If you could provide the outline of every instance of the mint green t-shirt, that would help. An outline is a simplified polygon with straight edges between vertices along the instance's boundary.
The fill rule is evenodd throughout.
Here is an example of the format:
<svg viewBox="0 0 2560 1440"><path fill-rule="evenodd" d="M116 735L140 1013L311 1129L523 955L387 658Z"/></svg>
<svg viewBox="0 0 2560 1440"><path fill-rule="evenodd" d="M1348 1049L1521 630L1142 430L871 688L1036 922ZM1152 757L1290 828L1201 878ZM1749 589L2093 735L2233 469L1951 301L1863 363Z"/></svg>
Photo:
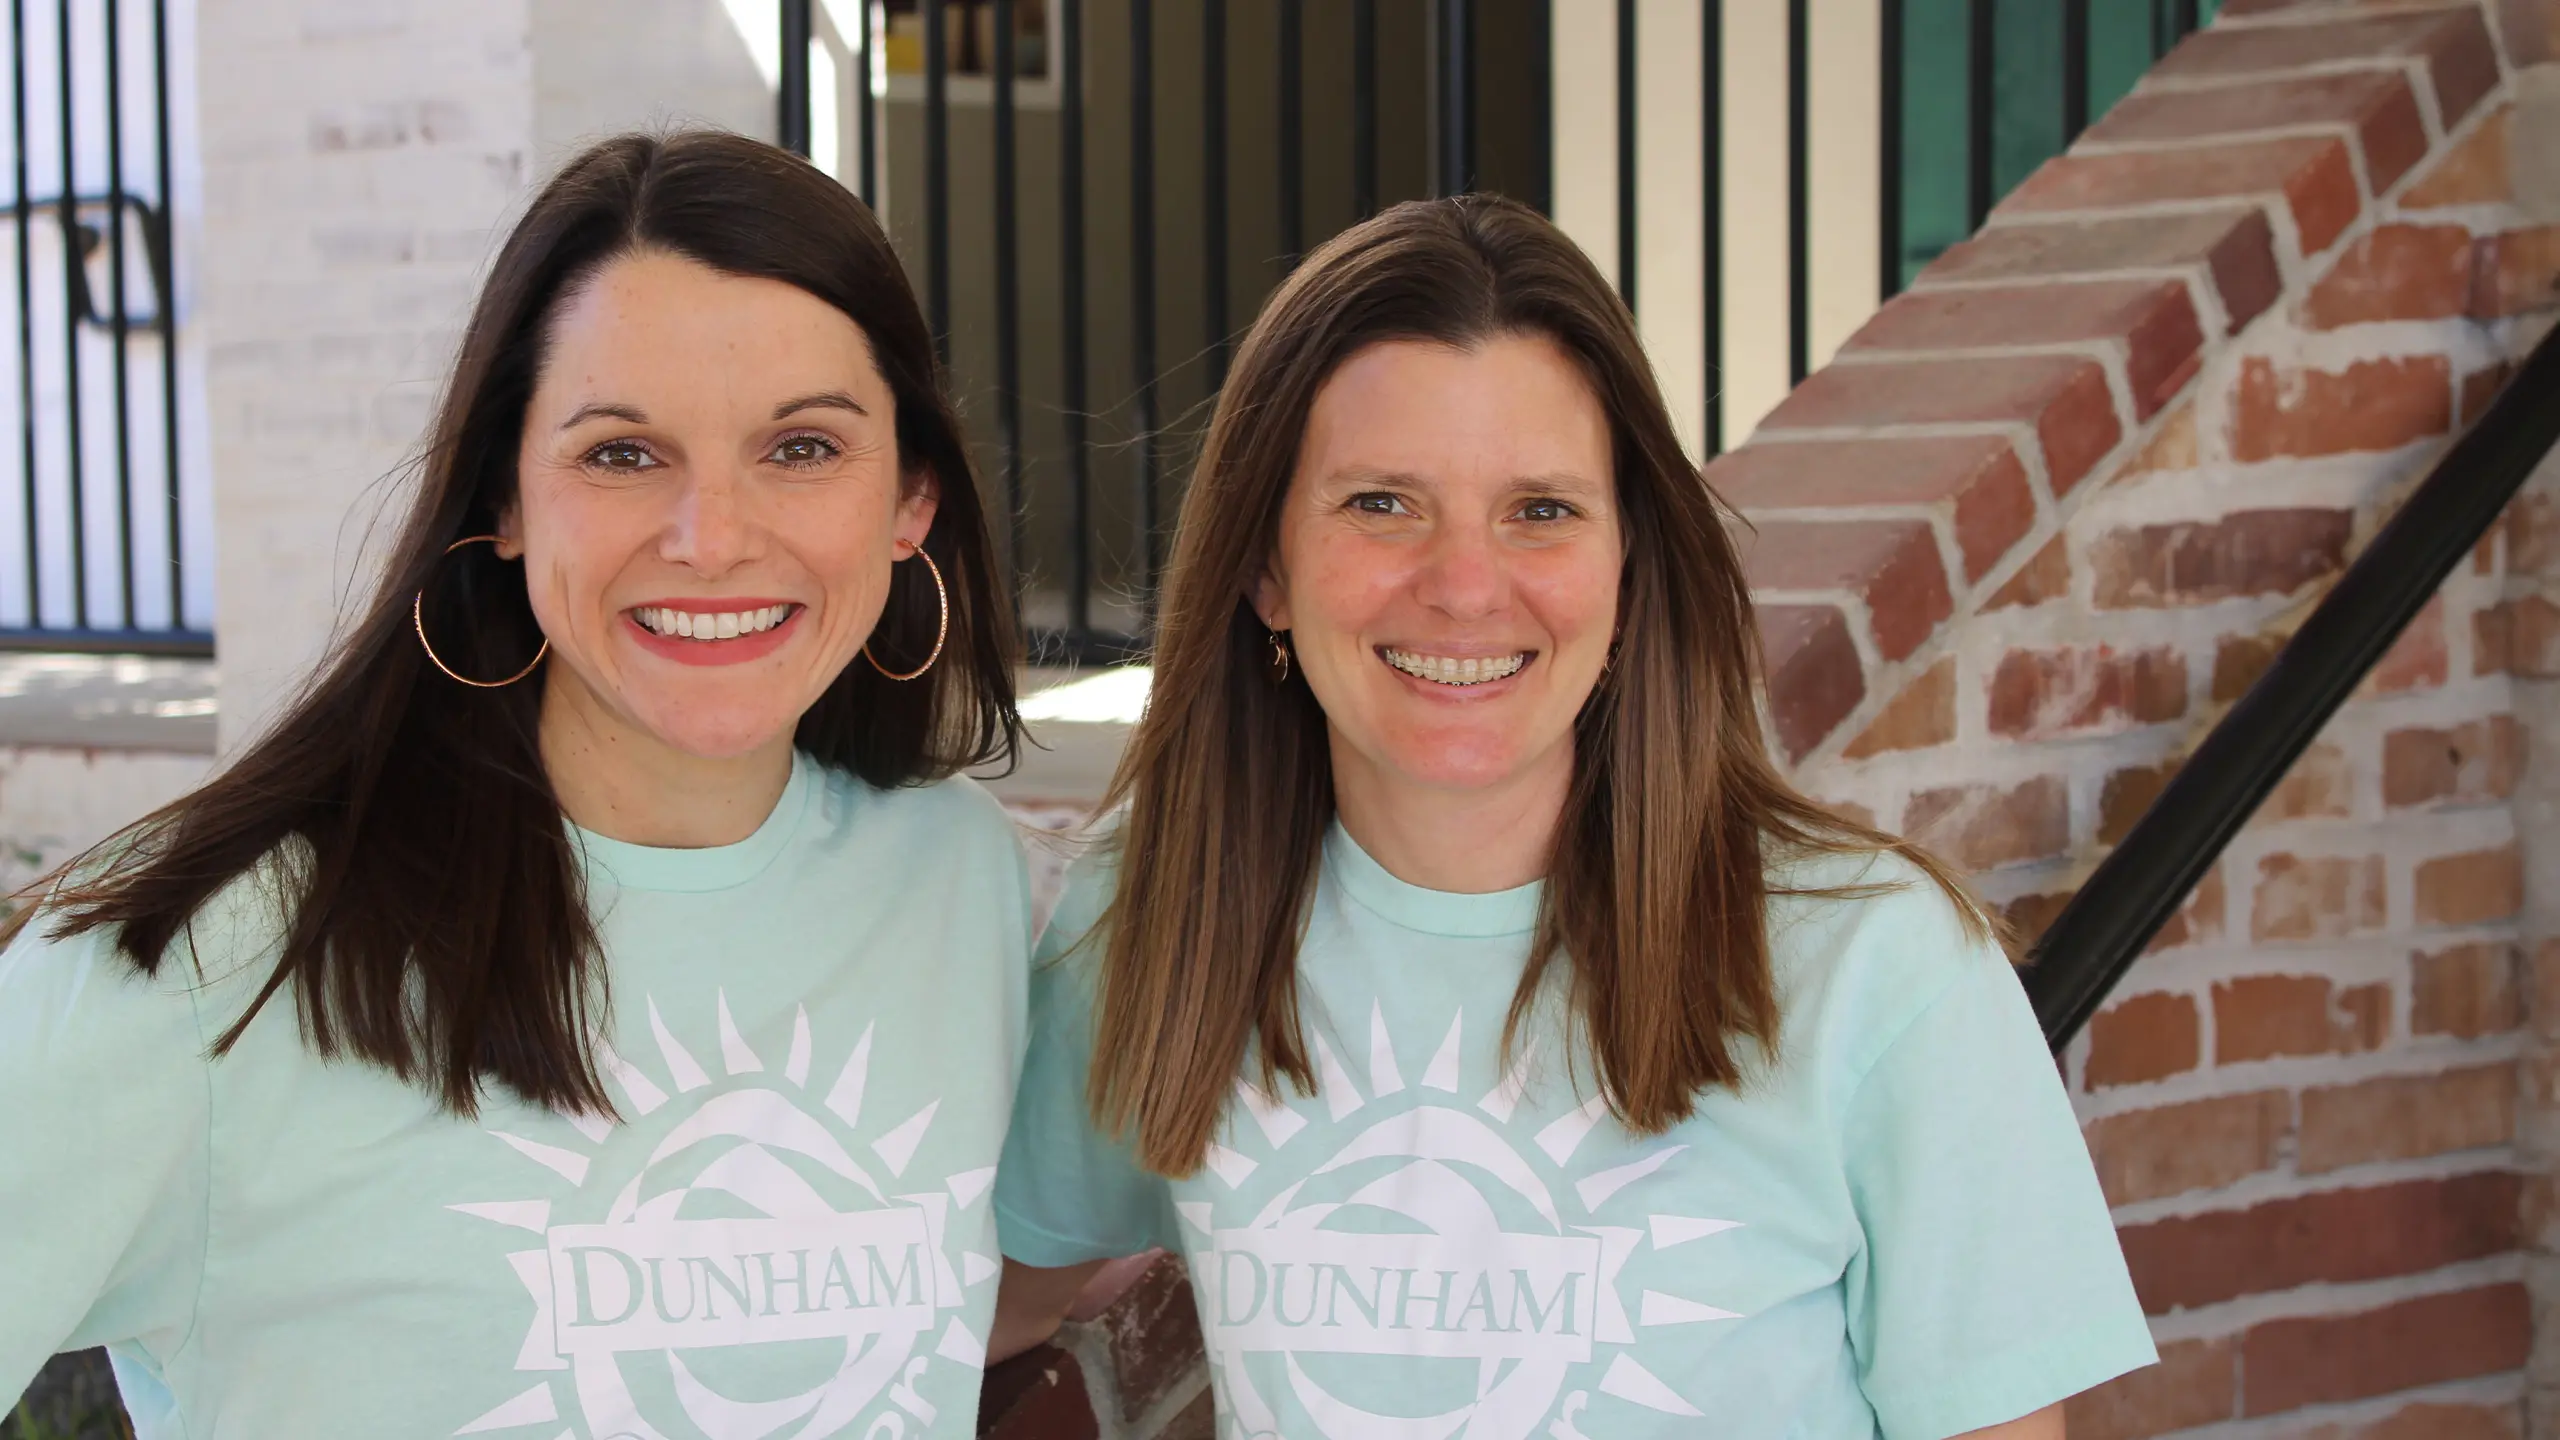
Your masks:
<svg viewBox="0 0 2560 1440"><path fill-rule="evenodd" d="M1482 896L1429 892L1396 880L1334 828L1297 968L1318 1093L1272 1100L1242 1082L1201 1173L1172 1182L1146 1173L1085 1118L1096 945L1077 946L1108 896L1109 864L1083 861L1039 950L1030 1056L996 1192L1005 1254L1047 1267L1162 1245L1189 1259L1224 1437L1717 1437L1721 1440L1931 1440L2018 1418L2155 1358L2086 1150L2019 983L1997 950L1965 934L1951 901L1899 858L1805 860L1783 877L1797 886L1900 882L1874 898L1772 900L1771 956L1783 1009L1777 1058L1739 1090L1704 1093L1692 1118L1655 1137L1628 1132L1572 1073L1564 1028L1547 1006L1505 1066L1500 1041L1539 905L1538 886Z"/></svg>
<svg viewBox="0 0 2560 1440"><path fill-rule="evenodd" d="M482 1435L512 1440L970 1436L1000 1263L988 1196L1022 1052L1030 918L1020 849L1001 809L967 780L884 793L801 756L774 813L745 841L706 850L647 849L580 832L605 955L610 1017L598 1056L620 1123L553 1113L492 1089L468 1122L374 1066L316 1060L299 1034L292 994L278 994L225 1059L206 1054L270 970L278 927L260 883L236 883L196 921L200 985L182 947L146 982L94 936L48 942L33 928L0 958L0 1397L14 1396L51 1352L107 1344L141 1440L400 1440Z"/></svg>

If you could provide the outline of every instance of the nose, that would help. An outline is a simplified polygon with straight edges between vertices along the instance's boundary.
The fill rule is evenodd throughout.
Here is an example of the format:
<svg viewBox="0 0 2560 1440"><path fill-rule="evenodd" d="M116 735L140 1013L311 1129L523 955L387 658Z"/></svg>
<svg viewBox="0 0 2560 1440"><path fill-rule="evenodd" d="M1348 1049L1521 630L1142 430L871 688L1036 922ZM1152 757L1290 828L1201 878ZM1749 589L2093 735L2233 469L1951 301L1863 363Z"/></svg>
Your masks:
<svg viewBox="0 0 2560 1440"><path fill-rule="evenodd" d="M697 470L673 494L672 509L661 540L661 558L683 565L705 577L717 577L755 556L761 533L750 512L749 500L738 477L724 469Z"/></svg>
<svg viewBox="0 0 2560 1440"><path fill-rule="evenodd" d="M1476 620L1499 611L1508 601L1509 577L1499 540L1489 522L1439 525L1429 539L1417 577L1417 600L1459 621Z"/></svg>

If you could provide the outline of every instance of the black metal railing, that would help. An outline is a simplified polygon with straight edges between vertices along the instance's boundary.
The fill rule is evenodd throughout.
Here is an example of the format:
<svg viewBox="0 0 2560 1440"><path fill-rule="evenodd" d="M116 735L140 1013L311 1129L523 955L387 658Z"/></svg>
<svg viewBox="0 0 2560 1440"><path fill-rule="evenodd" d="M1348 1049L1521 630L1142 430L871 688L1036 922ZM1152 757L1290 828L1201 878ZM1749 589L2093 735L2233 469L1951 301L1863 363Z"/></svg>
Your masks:
<svg viewBox="0 0 2560 1440"><path fill-rule="evenodd" d="M1522 67L1531 31L1542 67L1546 5L1512 6L1507 49L1492 58L1468 0L1382 7L1373 0L1278 0L1248 10L1221 0L978 0L881 0L846 6L785 2L778 132L786 144L812 152L809 54L818 45L860 77L846 98L838 175L884 215L908 260L965 403L988 420L979 459L1012 515L1008 536L1035 655L1055 663L1113 663L1141 652L1180 464L1221 381L1236 328L1309 244L1396 199L1466 189L1483 175L1486 151L1473 101L1481 65ZM1543 116L1535 145L1499 145L1510 187L1543 199ZM967 230L954 217L964 200L985 223Z"/></svg>
<svg viewBox="0 0 2560 1440"><path fill-rule="evenodd" d="M986 419L980 461L1010 510L1009 543L1026 623L1044 660L1111 662L1142 652L1173 494L1239 327L1293 262L1319 239L1401 197L1486 188L1553 208L1552 0L1379 5L1373 0L827 0L784 0L778 134L805 154L835 146L838 175L883 214L915 274L965 402ZM1700 450L1712 455L1757 415L1730 413L1724 178L1751 146L1783 151L1786 191L1733 217L1758 229L1784 213L1786 312L1772 371L1792 385L1823 359L1812 303L1817 284L1846 284L1879 301L1980 223L1994 201L2077 133L2217 6L2202 0L1874 0L1880 39L1876 274L1814 274L1813 77L1818 36L1808 0L1786 0L1784 134L1724 130L1728 26L1759 12L1702 0L1703 60L1694 96L1639 95L1642 6L1614 5L1616 279L1631 306L1640 295L1640 136L1659 107L1695 105L1703 120ZM811 55L845 75L840 139L812 133ZM1659 277L1665 295L1685 290L1685 277Z"/></svg>
<svg viewBox="0 0 2560 1440"><path fill-rule="evenodd" d="M0 404L16 405L15 482L0 489L0 647L210 654L213 639L203 622L202 575L190 573L189 495L182 483L174 255L168 197L172 194L168 16L165 0L60 0L52 7L11 0L10 165L14 186L5 233L14 245L15 384L0 386Z"/></svg>
<svg viewBox="0 0 2560 1440"><path fill-rule="evenodd" d="M2033 946L2025 982L2050 1041L2059 1050L2086 1023L2258 807L2457 565L2469 555L2560 437L2560 332L2554 332L2523 362L2496 401L2412 492L2253 684L2197 746L2144 815L2102 861Z"/></svg>

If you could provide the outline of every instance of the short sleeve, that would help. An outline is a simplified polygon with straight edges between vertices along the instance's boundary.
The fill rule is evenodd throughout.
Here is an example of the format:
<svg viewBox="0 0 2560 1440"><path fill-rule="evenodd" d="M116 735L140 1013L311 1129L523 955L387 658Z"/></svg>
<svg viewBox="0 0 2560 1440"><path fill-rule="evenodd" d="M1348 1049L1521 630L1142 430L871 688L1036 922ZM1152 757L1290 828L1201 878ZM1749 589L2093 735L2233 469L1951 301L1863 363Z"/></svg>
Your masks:
<svg viewBox="0 0 2560 1440"><path fill-rule="evenodd" d="M98 932L56 942L43 937L41 916L0 958L0 1218L0 1395L17 1395L52 1353L116 1342L135 1342L165 1360L182 1345L192 1324L204 1259L209 1162L209 1074L194 996L174 980L139 977Z"/></svg>
<svg viewBox="0 0 2560 1440"><path fill-rule="evenodd" d="M1843 1131L1843 1162L1866 1245L1847 1275L1849 1329L1864 1389L1888 1440L1934 1440L2013 1420L2155 1360L2153 1345L2075 1117L2015 972L1992 948L1962 937L1949 916L1948 940L1968 951L1956 974L1888 1044L1851 1093Z"/></svg>
<svg viewBox="0 0 2560 1440"><path fill-rule="evenodd" d="M1064 893L1036 948L1031 986L1030 1042L994 1190L1000 1245L1007 1258L1036 1267L1054 1267L1137 1253L1164 1243L1165 1182L1140 1166L1126 1144L1099 1131L1091 1121L1085 1097L1093 1047L1097 946L1087 942L1108 896L1109 866L1090 856L1070 869Z"/></svg>

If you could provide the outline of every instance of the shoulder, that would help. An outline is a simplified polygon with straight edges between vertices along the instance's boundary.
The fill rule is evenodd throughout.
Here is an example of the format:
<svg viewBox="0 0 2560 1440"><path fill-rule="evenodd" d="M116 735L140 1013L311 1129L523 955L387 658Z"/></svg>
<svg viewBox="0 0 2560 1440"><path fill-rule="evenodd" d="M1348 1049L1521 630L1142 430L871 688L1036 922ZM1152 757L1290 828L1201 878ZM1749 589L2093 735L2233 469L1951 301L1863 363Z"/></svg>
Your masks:
<svg viewBox="0 0 2560 1440"><path fill-rule="evenodd" d="M918 856L961 854L969 858L1002 857L1012 864L1019 854L1019 827L986 787L962 775L923 784L886 789L876 788L850 772L821 766L815 823L821 831L842 834L868 833L910 850Z"/></svg>
<svg viewBox="0 0 2560 1440"><path fill-rule="evenodd" d="M1072 951L1085 958L1089 969L1101 938L1099 931L1118 887L1120 868L1120 812L1101 817L1079 834L1055 838L1066 860L1058 897L1045 925L1039 947L1043 961L1063 960Z"/></svg>
<svg viewBox="0 0 2560 1440"><path fill-rule="evenodd" d="M178 943L154 972L146 974L119 951L113 930L101 928L70 935L59 934L51 916L39 913L0 954L0 1075L76 1065L81 1055L120 1056L143 1065L201 1055L205 1034L200 1001L203 987Z"/></svg>
<svg viewBox="0 0 2560 1440"><path fill-rule="evenodd" d="M2011 965L1980 917L1914 862L1888 851L1862 854L1806 854L1774 858L1769 868L1768 939L1772 969L1787 1015L1785 1044L1791 1049L1816 1048L1853 1072L1862 1071L1913 1020L1961 981L2011 974Z"/></svg>
<svg viewBox="0 0 2560 1440"><path fill-rule="evenodd" d="M106 972L129 975L146 988L187 996L262 986L280 956L313 861L309 842L294 836L219 886L178 924L165 949L147 975L123 953L121 928L109 924L67 936L62 912L50 894L8 945L0 971L14 964L40 968L92 956ZM80 864L69 883L83 886L113 879L131 857L121 850L94 853Z"/></svg>

